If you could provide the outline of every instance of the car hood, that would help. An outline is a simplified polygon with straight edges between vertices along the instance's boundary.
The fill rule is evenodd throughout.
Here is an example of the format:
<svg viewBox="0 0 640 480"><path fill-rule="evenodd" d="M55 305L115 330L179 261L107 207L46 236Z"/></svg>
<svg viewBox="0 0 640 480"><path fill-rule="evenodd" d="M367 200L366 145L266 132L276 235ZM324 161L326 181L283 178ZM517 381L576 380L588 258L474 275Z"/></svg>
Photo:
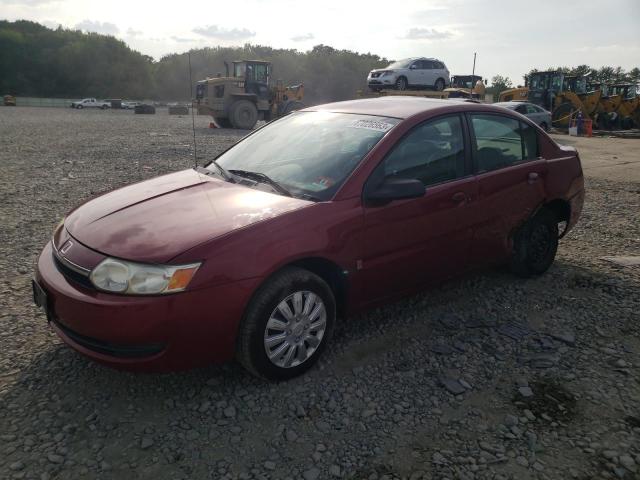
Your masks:
<svg viewBox="0 0 640 480"><path fill-rule="evenodd" d="M395 72L393 71L397 69L384 68L381 68L372 70L371 71L370 73L376 73L386 71L391 72Z"/></svg>
<svg viewBox="0 0 640 480"><path fill-rule="evenodd" d="M140 262L161 263L167 262L177 255L199 244L247 226L311 204L312 202L270 193L239 185L225 182L193 170L185 170L132 185L106 194L89 201L70 213L65 220L65 226L71 236L90 248L107 255Z"/></svg>

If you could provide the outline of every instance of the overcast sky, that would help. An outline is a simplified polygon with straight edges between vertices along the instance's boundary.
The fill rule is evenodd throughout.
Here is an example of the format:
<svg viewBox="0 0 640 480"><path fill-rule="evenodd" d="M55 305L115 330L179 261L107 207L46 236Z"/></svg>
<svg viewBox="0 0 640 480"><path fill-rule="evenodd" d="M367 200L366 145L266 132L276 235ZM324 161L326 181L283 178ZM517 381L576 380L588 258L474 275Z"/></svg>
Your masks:
<svg viewBox="0 0 640 480"><path fill-rule="evenodd" d="M508 75L515 83L522 83L522 75L531 69L562 65L621 66L627 70L640 65L640 0L621 0L612 3L590 0L538 1L460 0L409 0L381 1L327 0L313 1L291 0L185 0L179 1L141 0L0 0L0 17L8 20L29 19L53 27L62 26L113 35L125 41L134 49L158 59L165 54L206 46L241 45L248 42L282 48L296 48L303 51L321 43L341 49L375 53L393 59L415 56L430 56L444 60L452 74L471 73L474 51L478 54L476 71L489 79L496 74Z"/></svg>

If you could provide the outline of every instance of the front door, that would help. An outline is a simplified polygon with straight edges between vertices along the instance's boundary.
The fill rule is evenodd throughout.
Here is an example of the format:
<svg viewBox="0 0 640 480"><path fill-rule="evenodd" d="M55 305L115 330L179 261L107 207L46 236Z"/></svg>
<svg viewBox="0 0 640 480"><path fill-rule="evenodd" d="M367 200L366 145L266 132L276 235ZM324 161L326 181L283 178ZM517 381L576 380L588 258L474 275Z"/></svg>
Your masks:
<svg viewBox="0 0 640 480"><path fill-rule="evenodd" d="M449 115L422 123L400 140L376 169L367 183L366 190L390 177L418 179L425 185L426 193L422 198L395 201L382 205L364 205L365 228L361 272L368 298L375 301L454 275L462 270L467 262L474 221L474 201L477 195L477 182L470 174L470 157L466 155L463 124L460 115Z"/></svg>

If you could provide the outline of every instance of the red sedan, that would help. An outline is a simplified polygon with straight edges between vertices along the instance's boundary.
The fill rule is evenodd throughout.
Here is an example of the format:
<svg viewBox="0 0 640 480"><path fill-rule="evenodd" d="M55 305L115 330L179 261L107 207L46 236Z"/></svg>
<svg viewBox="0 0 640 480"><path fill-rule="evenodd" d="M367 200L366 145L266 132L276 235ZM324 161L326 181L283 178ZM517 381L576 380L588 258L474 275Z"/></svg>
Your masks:
<svg viewBox="0 0 640 480"><path fill-rule="evenodd" d="M203 168L190 169L129 186L90 200L67 215L39 257L34 284L34 301L45 309L50 325L69 346L98 361L120 368L147 370L179 369L236 358L252 372L268 379L287 379L312 367L329 341L337 318L420 289L473 268L506 263L520 276L543 274L553 262L560 237L575 224L582 209L584 190L580 159L574 148L558 146L547 134L522 115L500 108L471 102L400 97L385 97L321 105L291 114L252 133Z"/></svg>

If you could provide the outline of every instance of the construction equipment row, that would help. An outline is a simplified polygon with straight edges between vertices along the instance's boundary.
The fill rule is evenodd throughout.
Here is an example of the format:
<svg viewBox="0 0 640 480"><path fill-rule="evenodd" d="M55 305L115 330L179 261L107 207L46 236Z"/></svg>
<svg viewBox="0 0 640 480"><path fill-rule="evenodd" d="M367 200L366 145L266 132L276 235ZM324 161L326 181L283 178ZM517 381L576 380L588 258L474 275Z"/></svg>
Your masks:
<svg viewBox="0 0 640 480"><path fill-rule="evenodd" d="M552 113L552 125L557 128L567 128L573 120L580 117L592 120L596 129L627 129L640 127L640 98L637 85L625 83L607 85L597 82L589 82L588 76L566 74L558 70L554 71L536 72L530 75L525 86L506 90L500 93L498 101L528 101L547 109Z"/></svg>

